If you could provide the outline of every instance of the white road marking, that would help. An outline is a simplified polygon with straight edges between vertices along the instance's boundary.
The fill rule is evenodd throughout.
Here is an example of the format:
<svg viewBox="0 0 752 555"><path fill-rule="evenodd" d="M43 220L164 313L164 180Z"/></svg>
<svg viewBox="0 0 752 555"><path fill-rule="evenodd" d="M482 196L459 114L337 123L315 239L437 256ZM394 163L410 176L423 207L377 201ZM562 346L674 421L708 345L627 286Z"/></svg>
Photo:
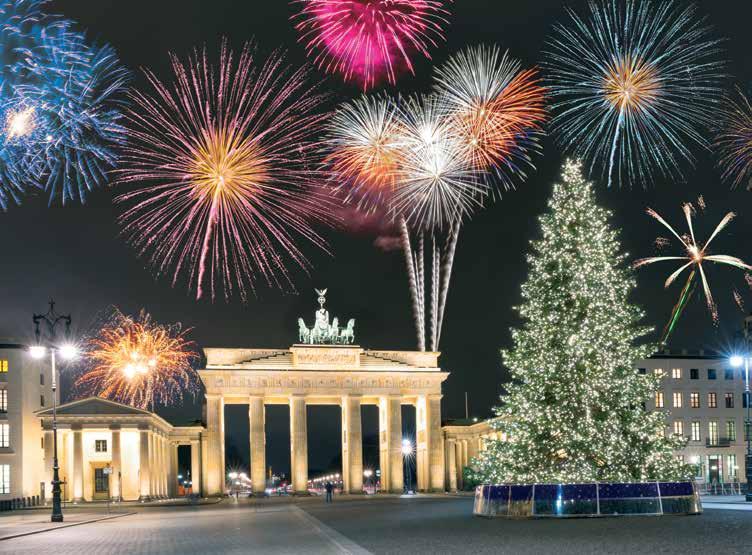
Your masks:
<svg viewBox="0 0 752 555"><path fill-rule="evenodd" d="M309 525L324 539L332 543L338 550L341 554L358 555L372 555L370 552L332 528L328 526L316 518L294 504L291 509L295 514Z"/></svg>

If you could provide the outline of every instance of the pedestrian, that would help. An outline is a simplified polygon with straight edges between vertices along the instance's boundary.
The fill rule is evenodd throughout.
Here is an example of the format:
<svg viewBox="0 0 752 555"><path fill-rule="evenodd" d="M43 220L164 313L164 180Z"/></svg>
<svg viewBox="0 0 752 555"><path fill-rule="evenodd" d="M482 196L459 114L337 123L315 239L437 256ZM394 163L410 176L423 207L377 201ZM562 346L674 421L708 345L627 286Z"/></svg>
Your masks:
<svg viewBox="0 0 752 555"><path fill-rule="evenodd" d="M332 483L328 480L325 485L326 495L325 503L332 503L332 493L334 488Z"/></svg>

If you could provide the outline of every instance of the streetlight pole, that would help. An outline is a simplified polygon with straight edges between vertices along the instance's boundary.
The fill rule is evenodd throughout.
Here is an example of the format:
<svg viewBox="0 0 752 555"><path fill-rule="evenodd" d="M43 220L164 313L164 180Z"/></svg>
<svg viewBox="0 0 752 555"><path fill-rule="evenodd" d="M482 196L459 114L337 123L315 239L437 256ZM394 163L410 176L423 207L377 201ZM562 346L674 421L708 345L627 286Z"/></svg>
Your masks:
<svg viewBox="0 0 752 555"><path fill-rule="evenodd" d="M744 403L746 406L744 431L746 442L745 467L745 473L747 488L745 499L748 502L752 502L752 430L750 429L751 419L751 410L752 398L750 398L750 384L749 373L750 357L749 353L745 353L743 358L745 377ZM742 363L742 357L737 355L731 357L731 364L736 367L740 367Z"/></svg>
<svg viewBox="0 0 752 555"><path fill-rule="evenodd" d="M61 482L59 478L59 468L57 438L57 420L56 416L57 404L57 383L56 354L58 347L54 346L56 325L63 321L65 325L65 335L67 340L70 334L71 316L57 314L54 308L55 302L50 299L48 312L44 314L33 314L33 321L35 328L36 345L32 346L31 353L36 358L43 357L46 349L41 342L41 335L40 324L45 324L48 329L48 340L51 344L46 348L50 350L51 366L51 380L53 419L53 467L52 490L53 501L51 522L63 522L63 516L61 504ZM74 349L66 344L63 354L71 357Z"/></svg>

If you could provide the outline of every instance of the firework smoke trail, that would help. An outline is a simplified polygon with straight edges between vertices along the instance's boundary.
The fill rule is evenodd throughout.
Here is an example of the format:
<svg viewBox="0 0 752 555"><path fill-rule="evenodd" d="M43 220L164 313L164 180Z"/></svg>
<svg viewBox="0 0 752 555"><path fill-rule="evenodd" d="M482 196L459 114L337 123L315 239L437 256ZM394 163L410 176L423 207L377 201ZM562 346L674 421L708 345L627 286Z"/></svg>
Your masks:
<svg viewBox="0 0 752 555"><path fill-rule="evenodd" d="M438 336L436 340L437 346L439 346L443 324L443 319L446 302L452 270L455 252L460 230L461 224L457 221L452 227L447 241L448 243L445 252L444 264L440 272L442 279L440 290L438 328Z"/></svg>
<svg viewBox="0 0 752 555"><path fill-rule="evenodd" d="M127 316L115 309L111 316L94 337L88 340L84 356L86 368L76 379L75 388L83 395L95 395L132 405L138 408L147 409L155 403L166 405L179 403L186 393L196 393L198 389L198 380L192 365L199 360L194 344L185 337L189 330L183 330L180 324L166 326L155 323L144 310L136 317Z"/></svg>
<svg viewBox="0 0 752 555"><path fill-rule="evenodd" d="M304 7L292 18L299 20L295 27L300 33L300 41L305 43L308 55L313 57L315 65L329 73L341 73L346 81L353 80L359 81L365 91L384 79L394 85L402 66L414 75L414 68L410 56L417 52L430 60L430 49L443 39L443 28L447 23L448 11L445 6L447 2L432 0L292 0Z"/></svg>
<svg viewBox="0 0 752 555"><path fill-rule="evenodd" d="M560 144L571 154L588 162L591 173L597 168L609 175L609 184L617 173L620 182L649 181L658 176L681 177L681 162L693 163L692 146L708 147L706 129L714 125L722 94L724 64L720 59L719 41L710 37L710 29L705 18L698 17L694 5L683 7L671 2L646 2L605 0L590 3L589 15L583 17L570 9L567 23L557 25L548 43L545 66L548 75L546 81L553 103L553 129Z"/></svg>
<svg viewBox="0 0 752 555"><path fill-rule="evenodd" d="M313 228L313 223L331 223L331 200L319 190L320 176L316 131L325 116L320 110L324 97L308 85L309 73L306 69L293 70L285 64L283 53L276 53L258 64L253 46L247 43L237 58L223 40L217 67L209 63L207 51L195 51L185 63L172 54L171 59L175 82L163 83L148 69L145 74L152 89L149 93L134 91L132 97L135 107L126 113L130 141L124 149L122 169L118 171L119 183L142 185L118 196L115 203L125 206L119 218L125 238L150 261L158 275L171 272L173 286L184 277L198 299L209 295L213 301L221 288L227 301L236 292L244 302L262 279L268 286L293 287L287 267L288 261L307 270L310 266L296 241L300 239L326 251L325 242Z"/></svg>
<svg viewBox="0 0 752 555"><path fill-rule="evenodd" d="M708 309L714 322L718 322L718 313L703 265L705 261L726 265L749 271L752 267L739 258L733 256L709 254L708 248L715 237L732 221L735 216L734 212L729 212L723 217L709 237L703 244L698 243L695 236L692 218L695 211L693 205L689 203L685 203L682 208L687 224L689 235L680 235L668 222L652 209L648 209L647 213L669 230L672 235L678 239L685 253L683 256L664 256L643 258L634 262L632 267L637 268L658 262L669 261L682 261L681 265L669 275L663 287L668 288L686 269L690 270L689 276L664 332L664 342L673 329L696 283L695 276L699 274L699 280L702 287Z"/></svg>
<svg viewBox="0 0 752 555"><path fill-rule="evenodd" d="M719 152L719 159L718 164L721 169L723 180L730 181L733 188L738 187L746 183L748 190L752 188L752 107L746 95L737 89L736 95L725 100L721 123L721 129L716 142L716 146Z"/></svg>
<svg viewBox="0 0 752 555"><path fill-rule="evenodd" d="M425 350L425 345L424 328L420 316L422 313L416 278L416 269L413 261L413 257L408 228L404 218L400 218L399 222L401 239L407 267L410 293L413 306L413 312L418 338L418 347L420 351Z"/></svg>

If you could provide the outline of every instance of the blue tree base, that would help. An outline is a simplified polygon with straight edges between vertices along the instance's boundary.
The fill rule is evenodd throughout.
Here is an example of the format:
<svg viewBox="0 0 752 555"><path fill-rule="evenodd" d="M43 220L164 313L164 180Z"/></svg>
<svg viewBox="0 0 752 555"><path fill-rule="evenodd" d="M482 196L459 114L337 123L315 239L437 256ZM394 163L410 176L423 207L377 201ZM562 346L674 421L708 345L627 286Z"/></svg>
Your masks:
<svg viewBox="0 0 752 555"><path fill-rule="evenodd" d="M702 505L694 481L676 482L591 483L571 484L505 484L476 486L473 512L476 516L520 518L551 518L624 516L629 515L690 515L702 513Z"/></svg>

